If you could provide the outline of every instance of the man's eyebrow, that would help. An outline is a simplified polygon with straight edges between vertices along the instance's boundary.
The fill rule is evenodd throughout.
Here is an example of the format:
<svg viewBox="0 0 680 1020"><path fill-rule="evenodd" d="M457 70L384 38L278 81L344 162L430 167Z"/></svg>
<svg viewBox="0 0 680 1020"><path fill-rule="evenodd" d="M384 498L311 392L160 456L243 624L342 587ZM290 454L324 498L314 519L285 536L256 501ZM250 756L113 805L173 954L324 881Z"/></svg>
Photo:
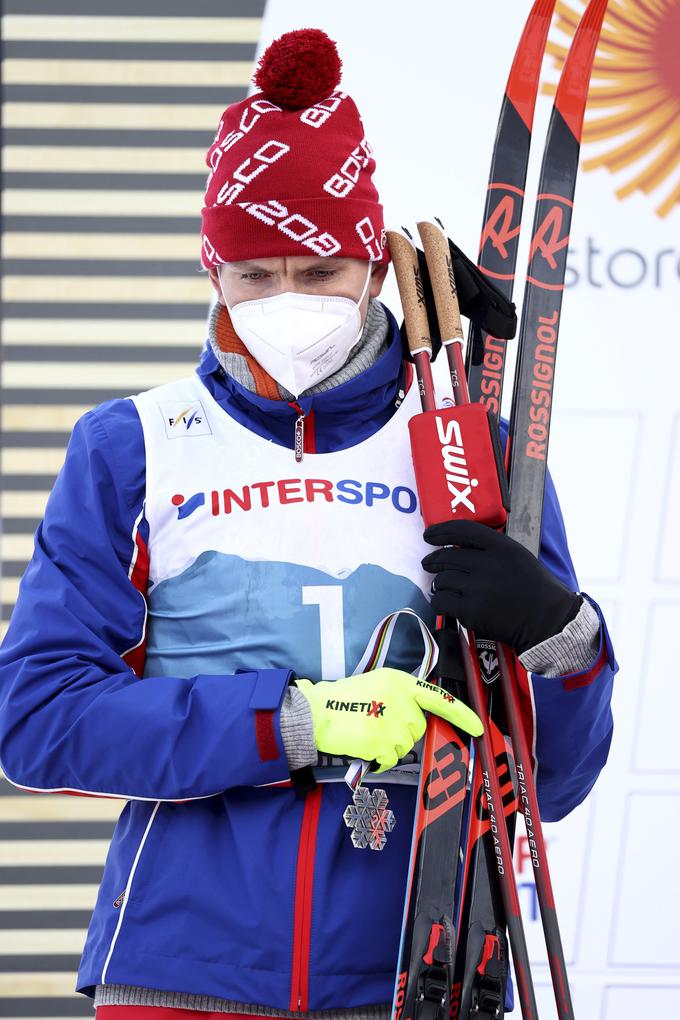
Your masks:
<svg viewBox="0 0 680 1020"><path fill-rule="evenodd" d="M341 268L347 265L349 260L342 257L319 257L319 259L303 267L300 267L298 271L303 272L320 268ZM257 263L258 262L245 260L225 263L226 267L238 271L263 272L267 273L272 272L272 270Z"/></svg>
<svg viewBox="0 0 680 1020"><path fill-rule="evenodd" d="M305 271L322 267L325 268L341 268L348 264L349 259L340 257L325 257L321 256L318 260L304 267L301 267L300 271Z"/></svg>
<svg viewBox="0 0 680 1020"><path fill-rule="evenodd" d="M243 261L241 262L232 262L226 263L227 267L232 269L265 272L271 272L266 267L262 266L255 262L247 261Z"/></svg>

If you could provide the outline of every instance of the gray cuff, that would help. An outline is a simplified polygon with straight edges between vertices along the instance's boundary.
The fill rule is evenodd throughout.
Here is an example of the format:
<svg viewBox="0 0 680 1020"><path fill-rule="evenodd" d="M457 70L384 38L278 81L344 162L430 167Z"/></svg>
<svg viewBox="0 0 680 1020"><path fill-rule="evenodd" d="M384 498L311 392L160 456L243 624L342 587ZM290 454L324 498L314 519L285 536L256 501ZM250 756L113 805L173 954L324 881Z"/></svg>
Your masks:
<svg viewBox="0 0 680 1020"><path fill-rule="evenodd" d="M294 686L289 686L285 693L280 715L280 726L282 738L289 765L291 771L309 765L316 765L319 760L314 738L313 721L310 705L302 691Z"/></svg>
<svg viewBox="0 0 680 1020"><path fill-rule="evenodd" d="M519 658L526 671L553 678L583 671L591 665L599 647L600 625L598 614L589 601L583 597L583 603L576 617L568 623L560 633L549 638L522 653Z"/></svg>

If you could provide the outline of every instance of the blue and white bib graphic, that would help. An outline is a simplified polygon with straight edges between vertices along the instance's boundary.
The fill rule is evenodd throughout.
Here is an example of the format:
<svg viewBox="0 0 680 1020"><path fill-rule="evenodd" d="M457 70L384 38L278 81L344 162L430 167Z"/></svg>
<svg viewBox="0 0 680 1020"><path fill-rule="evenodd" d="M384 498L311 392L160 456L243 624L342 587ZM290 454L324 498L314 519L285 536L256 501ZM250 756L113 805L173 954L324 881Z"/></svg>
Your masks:
<svg viewBox="0 0 680 1020"><path fill-rule="evenodd" d="M249 561L237 556L206 550L184 572L155 586L148 596L148 615L146 675L192 676L200 673L233 674L237 669L290 668L303 678L333 680L351 674L359 661L377 621L394 611L409 606L431 627L435 618L421 590L409 579L392 574L380 566L365 564L343 577L335 577L318 569L298 564L265 560ZM410 672L417 667L422 656L422 641L416 619L405 617L396 625L387 664Z"/></svg>

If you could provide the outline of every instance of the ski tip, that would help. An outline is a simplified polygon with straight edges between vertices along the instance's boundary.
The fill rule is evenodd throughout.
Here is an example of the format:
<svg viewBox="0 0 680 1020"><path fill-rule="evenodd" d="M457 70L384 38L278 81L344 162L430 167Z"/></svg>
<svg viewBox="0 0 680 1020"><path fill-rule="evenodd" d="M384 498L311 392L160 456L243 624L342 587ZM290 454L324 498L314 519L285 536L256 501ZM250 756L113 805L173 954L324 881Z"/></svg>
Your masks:
<svg viewBox="0 0 680 1020"><path fill-rule="evenodd" d="M554 107L560 114L579 144L581 140L584 117L591 74L608 0L590 0L577 28L563 67L555 97Z"/></svg>
<svg viewBox="0 0 680 1020"><path fill-rule="evenodd" d="M539 77L551 21L555 5L555 0L535 0L527 19L513 62L506 87L506 95L530 133L531 133L537 95Z"/></svg>

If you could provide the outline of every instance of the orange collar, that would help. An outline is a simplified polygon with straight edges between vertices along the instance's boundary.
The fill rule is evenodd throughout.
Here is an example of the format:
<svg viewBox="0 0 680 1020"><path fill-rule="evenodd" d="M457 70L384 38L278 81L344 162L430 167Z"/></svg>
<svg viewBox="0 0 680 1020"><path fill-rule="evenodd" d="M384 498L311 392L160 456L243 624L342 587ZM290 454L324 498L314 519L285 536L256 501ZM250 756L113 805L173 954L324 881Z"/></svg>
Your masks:
<svg viewBox="0 0 680 1020"><path fill-rule="evenodd" d="M227 307L220 302L216 326L216 340L221 351L225 353L232 353L245 358L249 370L253 378L257 395L268 399L277 400L282 399L276 382L253 357L235 331Z"/></svg>

